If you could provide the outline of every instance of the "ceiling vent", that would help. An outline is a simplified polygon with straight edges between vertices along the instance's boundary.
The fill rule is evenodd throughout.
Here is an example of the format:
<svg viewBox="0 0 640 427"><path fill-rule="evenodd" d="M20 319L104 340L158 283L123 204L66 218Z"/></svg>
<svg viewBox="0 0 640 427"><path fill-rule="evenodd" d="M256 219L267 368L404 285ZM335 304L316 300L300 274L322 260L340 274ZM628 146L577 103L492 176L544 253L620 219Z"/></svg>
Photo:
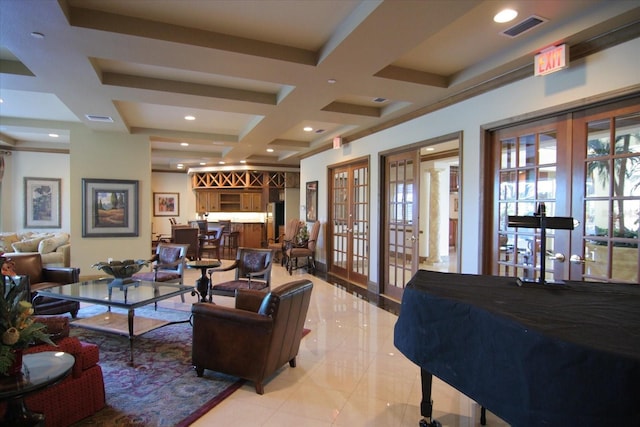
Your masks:
<svg viewBox="0 0 640 427"><path fill-rule="evenodd" d="M373 101L373 102L378 103L383 103L387 101L387 99L379 97L378 98L374 98Z"/></svg>
<svg viewBox="0 0 640 427"><path fill-rule="evenodd" d="M548 21L547 19L534 15L532 15L519 23L512 26L501 32L500 34L513 38L531 30L536 27Z"/></svg>
<svg viewBox="0 0 640 427"><path fill-rule="evenodd" d="M84 116L90 121L99 122L109 123L113 123L114 121L111 117L107 116L93 115L88 114Z"/></svg>

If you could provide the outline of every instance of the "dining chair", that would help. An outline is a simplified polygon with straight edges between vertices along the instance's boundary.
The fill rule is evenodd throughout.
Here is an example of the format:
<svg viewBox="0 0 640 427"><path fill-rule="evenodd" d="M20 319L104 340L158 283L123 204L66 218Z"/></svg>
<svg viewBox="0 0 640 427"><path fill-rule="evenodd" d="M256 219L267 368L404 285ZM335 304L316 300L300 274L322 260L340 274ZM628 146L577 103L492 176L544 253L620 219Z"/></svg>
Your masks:
<svg viewBox="0 0 640 427"><path fill-rule="evenodd" d="M270 289L271 281L271 275L273 256L273 250L264 248L251 248L241 247L237 249L235 262L225 267L214 268L209 270L211 287L210 291L210 295L235 296L236 290L241 289L248 289L261 290L266 292ZM235 269L235 279L215 284L214 283L213 273L231 271Z"/></svg>
<svg viewBox="0 0 640 427"><path fill-rule="evenodd" d="M315 255L320 228L320 221L316 221L313 225L308 240L301 246L295 241L288 243L285 250L286 262L286 266L289 273L291 276L293 270L304 267L306 267L309 273L314 274L316 270ZM307 262L306 265L298 267L298 258L306 258Z"/></svg>

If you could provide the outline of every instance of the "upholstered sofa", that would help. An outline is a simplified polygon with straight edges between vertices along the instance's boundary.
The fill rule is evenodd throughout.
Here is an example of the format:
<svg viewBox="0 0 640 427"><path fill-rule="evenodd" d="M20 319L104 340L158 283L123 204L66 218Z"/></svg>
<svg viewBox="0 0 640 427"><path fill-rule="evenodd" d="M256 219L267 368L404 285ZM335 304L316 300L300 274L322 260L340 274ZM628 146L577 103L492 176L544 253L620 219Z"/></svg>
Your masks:
<svg viewBox="0 0 640 427"><path fill-rule="evenodd" d="M44 267L70 267L70 251L71 247L69 234L64 232L48 233L50 232L29 232L6 232L0 233L0 252L4 252L6 256L11 257L11 255L18 253L40 253Z"/></svg>
<svg viewBox="0 0 640 427"><path fill-rule="evenodd" d="M48 325L48 332L52 333L52 337L57 346L42 344L35 345L25 350L25 354L47 351L63 351L74 356L75 360L71 373L63 380L40 391L28 395L25 399L25 405L30 411L45 414L45 427L64 427L75 423L95 413L105 406L105 390L102 370L99 364L99 346L81 341L77 337L69 336L69 318L61 316L43 316L36 319ZM6 403L2 402L0 406L0 420L4 415Z"/></svg>

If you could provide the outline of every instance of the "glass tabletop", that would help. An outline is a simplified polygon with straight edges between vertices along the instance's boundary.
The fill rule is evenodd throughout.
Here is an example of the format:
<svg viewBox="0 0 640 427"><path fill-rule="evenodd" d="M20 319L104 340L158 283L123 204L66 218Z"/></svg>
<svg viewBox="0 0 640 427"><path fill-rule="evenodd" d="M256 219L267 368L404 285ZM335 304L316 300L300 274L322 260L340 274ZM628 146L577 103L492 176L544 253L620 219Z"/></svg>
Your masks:
<svg viewBox="0 0 640 427"><path fill-rule="evenodd" d="M130 309L139 307L162 300L188 293L193 290L193 286L187 286L174 283L153 282L133 280L129 283L110 286L113 281L112 278L101 279L57 286L39 290L38 294L43 296L124 308Z"/></svg>
<svg viewBox="0 0 640 427"><path fill-rule="evenodd" d="M75 357L67 353L51 351L49 352L42 352L24 355L22 373L13 377L0 378L0 398L6 398L29 393L57 381L68 373L74 364Z"/></svg>

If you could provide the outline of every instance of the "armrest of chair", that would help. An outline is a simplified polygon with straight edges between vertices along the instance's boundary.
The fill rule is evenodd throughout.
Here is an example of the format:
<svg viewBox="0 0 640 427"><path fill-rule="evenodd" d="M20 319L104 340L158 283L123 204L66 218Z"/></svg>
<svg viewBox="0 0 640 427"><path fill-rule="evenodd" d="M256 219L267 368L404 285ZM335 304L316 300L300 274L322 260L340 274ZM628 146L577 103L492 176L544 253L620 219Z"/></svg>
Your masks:
<svg viewBox="0 0 640 427"><path fill-rule="evenodd" d="M207 329L214 328L220 332L220 330L235 331L242 330L242 334L230 333L229 340L235 342L242 337L243 341L247 339L263 336L271 332L273 328L273 319L267 316L258 314L254 312L207 303L193 303L192 308L194 331L199 326L205 326Z"/></svg>
<svg viewBox="0 0 640 427"><path fill-rule="evenodd" d="M208 270L208 274L212 275L210 274L217 272L221 272L233 270L237 268L238 266L238 262L236 261L230 265L225 267L219 267L213 268Z"/></svg>
<svg viewBox="0 0 640 427"><path fill-rule="evenodd" d="M42 278L44 282L50 282L62 284L76 283L80 281L79 278L80 269L75 267L42 267Z"/></svg>
<svg viewBox="0 0 640 427"><path fill-rule="evenodd" d="M237 309L249 311L257 313L260 307L265 296L265 292L261 291L246 289L239 289L236 291L235 302L235 308Z"/></svg>
<svg viewBox="0 0 640 427"><path fill-rule="evenodd" d="M250 281L255 277L263 276L269 272L270 267L268 267L264 269L259 271L254 272L250 272L246 274L246 276L249 280Z"/></svg>

